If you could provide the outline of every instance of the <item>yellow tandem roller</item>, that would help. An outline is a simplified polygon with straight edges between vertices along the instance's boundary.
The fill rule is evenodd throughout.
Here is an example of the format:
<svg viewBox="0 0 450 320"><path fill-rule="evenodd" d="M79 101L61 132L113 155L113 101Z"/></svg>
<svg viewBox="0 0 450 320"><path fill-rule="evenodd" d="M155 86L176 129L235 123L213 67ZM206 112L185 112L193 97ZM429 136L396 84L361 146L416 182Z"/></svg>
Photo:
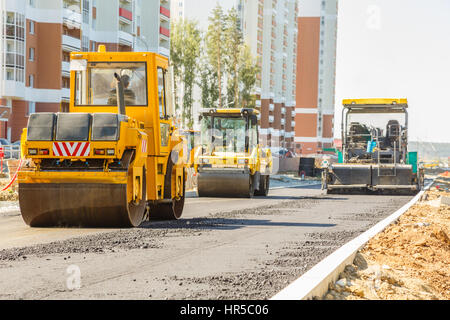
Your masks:
<svg viewBox="0 0 450 320"><path fill-rule="evenodd" d="M108 52L101 45L98 53L71 53L71 96L69 113L39 113L31 115L27 126L22 135L22 154L32 162L32 169L19 173L19 200L22 217L27 224L33 227L137 227L146 219L180 219L183 210L185 193L185 178L183 158L183 138L178 134L173 122L173 111L169 70L167 59L154 53Z"/></svg>
<svg viewBox="0 0 450 320"><path fill-rule="evenodd" d="M201 113L202 133L202 148L198 149L195 161L195 166L198 173L198 197L243 197L250 198L254 196L268 196L272 166L272 157L269 149L262 149L259 143L257 115L259 111L252 109L206 109Z"/></svg>

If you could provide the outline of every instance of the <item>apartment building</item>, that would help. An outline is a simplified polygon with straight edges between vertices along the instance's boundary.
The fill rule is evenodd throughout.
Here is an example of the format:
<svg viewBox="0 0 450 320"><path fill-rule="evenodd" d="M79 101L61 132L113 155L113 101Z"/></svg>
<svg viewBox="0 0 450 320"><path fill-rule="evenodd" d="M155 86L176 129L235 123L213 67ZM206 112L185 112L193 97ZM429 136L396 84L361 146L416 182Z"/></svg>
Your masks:
<svg viewBox="0 0 450 320"><path fill-rule="evenodd" d="M299 5L298 30L297 83L296 119L295 140L297 153L309 154L320 153L323 149L332 147L334 139L335 90L336 64L337 24L338 0L300 0Z"/></svg>
<svg viewBox="0 0 450 320"><path fill-rule="evenodd" d="M70 94L70 52L79 51L96 51L99 45L104 44L110 51L150 51L169 56L170 50L170 0L0 0L0 23L3 31L0 35L0 137L14 141L19 140L22 130L27 124L29 114L36 112L50 112L67 111Z"/></svg>
<svg viewBox="0 0 450 320"><path fill-rule="evenodd" d="M260 124L260 135L262 143L277 150L278 147L293 150L295 146L294 140L296 123L295 118L296 94L297 47L298 29L297 25L298 5L297 0L237 0L237 6L241 21L241 26L245 42L251 49L253 55L262 71L257 76L257 82L255 94L257 98L257 106L261 111Z"/></svg>

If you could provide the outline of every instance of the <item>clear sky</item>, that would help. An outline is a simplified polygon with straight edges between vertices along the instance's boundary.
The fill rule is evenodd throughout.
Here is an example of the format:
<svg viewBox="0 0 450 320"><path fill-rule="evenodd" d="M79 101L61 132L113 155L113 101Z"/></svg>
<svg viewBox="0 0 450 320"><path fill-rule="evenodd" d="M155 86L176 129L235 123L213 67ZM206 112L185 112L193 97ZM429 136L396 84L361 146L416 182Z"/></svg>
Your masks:
<svg viewBox="0 0 450 320"><path fill-rule="evenodd" d="M339 0L336 94L336 135L340 134L341 103L343 98L393 97L408 98L410 107L410 140L440 142L450 142L450 0Z"/></svg>
<svg viewBox="0 0 450 320"><path fill-rule="evenodd" d="M341 102L345 98L391 97L408 98L410 107L410 139L419 141L450 142L450 0L339 0L336 94L336 135L340 135ZM236 5L237 0L187 0L187 16L198 20L202 27L206 29L208 22L207 18L218 1L226 10Z"/></svg>

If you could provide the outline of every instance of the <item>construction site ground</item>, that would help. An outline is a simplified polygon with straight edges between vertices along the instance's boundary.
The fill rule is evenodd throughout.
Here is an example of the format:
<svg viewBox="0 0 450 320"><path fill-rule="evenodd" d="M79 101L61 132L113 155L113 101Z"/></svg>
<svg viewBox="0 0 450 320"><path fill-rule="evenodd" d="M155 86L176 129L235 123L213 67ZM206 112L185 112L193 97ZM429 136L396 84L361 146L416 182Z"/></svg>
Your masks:
<svg viewBox="0 0 450 320"><path fill-rule="evenodd" d="M450 300L450 178L443 175L435 180L434 184L418 203L409 209L397 222L375 237L358 253L352 265L346 267L336 283L330 285L330 291L323 297L328 300L430 300Z"/></svg>

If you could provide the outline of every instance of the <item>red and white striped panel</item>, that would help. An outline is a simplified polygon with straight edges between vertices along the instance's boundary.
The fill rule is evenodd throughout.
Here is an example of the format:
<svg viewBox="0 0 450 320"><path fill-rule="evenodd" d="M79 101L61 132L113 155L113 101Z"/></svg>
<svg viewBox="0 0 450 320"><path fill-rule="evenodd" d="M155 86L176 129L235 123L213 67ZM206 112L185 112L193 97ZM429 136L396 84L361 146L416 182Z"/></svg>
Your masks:
<svg viewBox="0 0 450 320"><path fill-rule="evenodd" d="M148 143L147 140L142 140L141 147L142 154L143 153L147 153L148 147L147 148Z"/></svg>
<svg viewBox="0 0 450 320"><path fill-rule="evenodd" d="M55 142L53 145L53 152L54 156L67 157L88 157L90 154L90 143L88 142L72 142L74 143L66 142Z"/></svg>

